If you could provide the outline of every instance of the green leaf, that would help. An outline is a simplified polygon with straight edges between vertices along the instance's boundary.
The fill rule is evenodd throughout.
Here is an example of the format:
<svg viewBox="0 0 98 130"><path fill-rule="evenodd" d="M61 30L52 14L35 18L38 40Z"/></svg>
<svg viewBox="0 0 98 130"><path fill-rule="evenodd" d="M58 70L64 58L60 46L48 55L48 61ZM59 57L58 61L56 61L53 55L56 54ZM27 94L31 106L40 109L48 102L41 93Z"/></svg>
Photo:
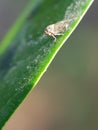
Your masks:
<svg viewBox="0 0 98 130"><path fill-rule="evenodd" d="M37 0L32 0L30 4L29 5L18 20L16 22L8 34L2 42L0 46L0 128L2 128L6 122L19 105L24 99L31 90L37 83L55 56L58 51L71 34L78 24L90 6L92 4L93 0L48 0L50 1L44 0L43 1ZM57 41L55 43L53 38L45 35L44 31L47 26L56 22L61 21L65 18L66 19L70 19L75 16L76 17L77 17L70 25L67 31L65 31L63 36L59 36L57 37Z"/></svg>

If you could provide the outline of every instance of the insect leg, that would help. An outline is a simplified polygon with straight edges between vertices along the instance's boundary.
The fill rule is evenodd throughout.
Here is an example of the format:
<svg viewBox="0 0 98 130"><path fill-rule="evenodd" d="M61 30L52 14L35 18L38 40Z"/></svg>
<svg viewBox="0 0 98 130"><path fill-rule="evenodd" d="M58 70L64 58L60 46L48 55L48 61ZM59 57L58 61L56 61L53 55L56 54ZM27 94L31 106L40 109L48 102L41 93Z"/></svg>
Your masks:
<svg viewBox="0 0 98 130"><path fill-rule="evenodd" d="M62 33L57 33L56 35L60 36L58 35L65 35Z"/></svg>
<svg viewBox="0 0 98 130"><path fill-rule="evenodd" d="M54 42L56 42L56 38L55 35L52 34L51 36L54 38Z"/></svg>

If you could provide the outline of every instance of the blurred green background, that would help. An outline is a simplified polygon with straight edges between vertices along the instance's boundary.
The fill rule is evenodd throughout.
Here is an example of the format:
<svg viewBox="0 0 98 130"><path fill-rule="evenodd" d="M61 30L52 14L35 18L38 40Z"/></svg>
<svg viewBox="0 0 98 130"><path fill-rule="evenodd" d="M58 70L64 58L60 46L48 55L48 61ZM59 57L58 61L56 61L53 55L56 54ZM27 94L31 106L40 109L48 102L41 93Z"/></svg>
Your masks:
<svg viewBox="0 0 98 130"><path fill-rule="evenodd" d="M63 46L49 67L47 71L34 89L14 114L4 128L4 130L67 130L98 130L98 91L98 7L97 9L98 1L96 0L95 1L81 22L77 28L68 40ZM19 0L15 1L11 0L0 0L0 42L19 15L29 1L27 0Z"/></svg>

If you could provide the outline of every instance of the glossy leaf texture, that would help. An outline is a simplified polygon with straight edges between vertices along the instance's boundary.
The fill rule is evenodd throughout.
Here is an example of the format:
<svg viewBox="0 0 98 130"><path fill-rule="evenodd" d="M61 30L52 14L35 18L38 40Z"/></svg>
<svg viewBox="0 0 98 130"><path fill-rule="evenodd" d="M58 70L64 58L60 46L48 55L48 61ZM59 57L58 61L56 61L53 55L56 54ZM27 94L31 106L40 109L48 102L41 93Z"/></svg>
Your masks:
<svg viewBox="0 0 98 130"><path fill-rule="evenodd" d="M32 90L46 70L58 51L71 34L76 27L79 23L86 12L90 6L92 4L93 0L50 0L36 1L33 7L34 0L32 0L30 4L30 8L32 8L27 11L29 7L25 9L25 11L19 19L14 25L11 30L2 42L0 46L0 128L2 128L11 115L22 102L30 91ZM62 20L65 19L67 20L73 18L73 17L77 17L76 18L70 25L67 31L65 31L63 36L57 36L57 40L55 43L53 38L45 35L44 32L45 28L49 25Z"/></svg>

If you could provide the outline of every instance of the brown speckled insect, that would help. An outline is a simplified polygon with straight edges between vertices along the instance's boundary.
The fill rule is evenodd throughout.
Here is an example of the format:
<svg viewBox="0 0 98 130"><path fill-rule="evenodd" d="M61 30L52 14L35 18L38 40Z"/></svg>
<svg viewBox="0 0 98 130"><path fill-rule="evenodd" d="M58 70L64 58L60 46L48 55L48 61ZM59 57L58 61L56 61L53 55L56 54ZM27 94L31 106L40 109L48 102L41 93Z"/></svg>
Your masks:
<svg viewBox="0 0 98 130"><path fill-rule="evenodd" d="M54 24L52 24L46 27L45 32L45 34L53 37L55 42L56 40L56 36L61 35L63 35L63 32L67 30L70 24L73 20L73 19L69 20L63 20L58 22Z"/></svg>

